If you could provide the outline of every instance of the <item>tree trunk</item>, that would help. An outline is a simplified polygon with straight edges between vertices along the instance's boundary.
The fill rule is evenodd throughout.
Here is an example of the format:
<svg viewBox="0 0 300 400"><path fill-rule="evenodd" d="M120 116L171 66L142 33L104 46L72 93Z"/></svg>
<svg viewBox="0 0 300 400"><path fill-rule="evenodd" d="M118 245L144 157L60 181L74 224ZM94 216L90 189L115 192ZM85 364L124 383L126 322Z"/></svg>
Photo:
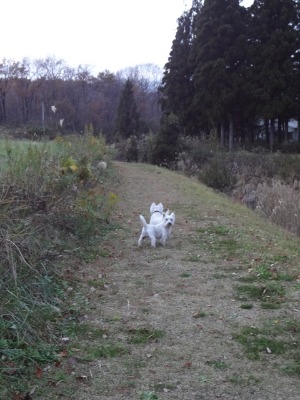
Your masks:
<svg viewBox="0 0 300 400"><path fill-rule="evenodd" d="M288 119L285 119L284 122L284 143L288 143Z"/></svg>
<svg viewBox="0 0 300 400"><path fill-rule="evenodd" d="M266 118L265 117L264 124L266 139L266 143L270 145L270 137L269 124L269 120L270 119Z"/></svg>
<svg viewBox="0 0 300 400"><path fill-rule="evenodd" d="M269 135L269 141L270 149L273 153L274 149L274 143L275 127L275 122L274 118L271 119Z"/></svg>
<svg viewBox="0 0 300 400"><path fill-rule="evenodd" d="M2 112L2 122L5 123L6 123L6 93L2 92L1 95L1 104L2 108L1 106Z"/></svg>
<svg viewBox="0 0 300 400"><path fill-rule="evenodd" d="M221 147L225 147L225 131L224 124L225 123L221 122L220 133L220 143Z"/></svg>
<svg viewBox="0 0 300 400"><path fill-rule="evenodd" d="M282 122L280 116L278 119L278 143L281 144L282 142Z"/></svg>
<svg viewBox="0 0 300 400"><path fill-rule="evenodd" d="M229 151L233 151L234 143L234 128L233 119L234 118L230 117L229 126Z"/></svg>

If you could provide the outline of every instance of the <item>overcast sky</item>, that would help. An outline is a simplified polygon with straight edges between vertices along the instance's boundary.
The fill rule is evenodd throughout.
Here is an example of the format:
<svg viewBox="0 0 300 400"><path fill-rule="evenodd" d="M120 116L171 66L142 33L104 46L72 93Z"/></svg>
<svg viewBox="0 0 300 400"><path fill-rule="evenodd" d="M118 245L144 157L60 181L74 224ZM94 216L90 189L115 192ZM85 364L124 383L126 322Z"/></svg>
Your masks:
<svg viewBox="0 0 300 400"><path fill-rule="evenodd" d="M94 74L106 70L116 72L124 68L149 63L163 67L167 61L175 35L177 26L177 19L182 15L183 11L190 8L193 0L52 0L48 1L40 0L4 0L1 5L1 28L2 38L0 48L0 61L4 58L19 61L24 57L31 59L44 58L51 56L65 60L69 66L90 65ZM248 7L254 0L244 0L243 4Z"/></svg>

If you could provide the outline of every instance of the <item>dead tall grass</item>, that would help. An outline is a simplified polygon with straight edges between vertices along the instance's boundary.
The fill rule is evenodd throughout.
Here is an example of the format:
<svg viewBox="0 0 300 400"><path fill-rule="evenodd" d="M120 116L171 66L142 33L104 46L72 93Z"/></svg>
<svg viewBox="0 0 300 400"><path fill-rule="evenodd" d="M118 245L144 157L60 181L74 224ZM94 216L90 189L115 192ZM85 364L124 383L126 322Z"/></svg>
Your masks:
<svg viewBox="0 0 300 400"><path fill-rule="evenodd" d="M283 183L278 180L272 180L272 183L269 185L265 182L258 185L256 193L257 199L257 211L275 223L292 232L300 236L300 202L299 191L294 189L294 187Z"/></svg>

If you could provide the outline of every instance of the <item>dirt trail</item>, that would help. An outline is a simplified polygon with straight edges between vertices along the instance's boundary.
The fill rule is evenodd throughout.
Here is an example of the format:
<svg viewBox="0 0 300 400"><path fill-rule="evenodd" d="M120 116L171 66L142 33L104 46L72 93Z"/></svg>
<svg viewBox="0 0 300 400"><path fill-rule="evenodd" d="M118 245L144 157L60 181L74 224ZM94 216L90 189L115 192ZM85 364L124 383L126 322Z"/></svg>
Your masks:
<svg viewBox="0 0 300 400"><path fill-rule="evenodd" d="M124 228L113 233L105 245L110 254L110 259L97 261L86 274L92 277L103 276L107 283L104 291L95 290L89 295L93 310L89 316L90 322L96 327L104 330L105 334L99 341L123 347L127 351L115 357L99 359L83 366L89 378L89 384L80 384L70 398L78 400L134 399L211 400L215 399L264 400L300 399L299 380L279 373L267 359L260 361L250 361L245 357L243 349L232 337L240 326L253 325L264 316L264 310L243 310L235 299L233 287L235 276L229 269L239 260L220 257L216 254L210 254L202 247L197 232L209 224L230 225L238 222L230 219L230 210L223 213L221 206L207 204L206 189L189 179L155 167L121 163L115 163L121 180L116 190L120 200L115 219ZM139 249L137 242L140 231L139 213L149 219L149 207L152 202L162 202L165 207L176 213L176 224L171 237L165 247L158 245L156 249L151 248L148 239ZM139 339L145 333L147 343L139 343Z"/></svg>

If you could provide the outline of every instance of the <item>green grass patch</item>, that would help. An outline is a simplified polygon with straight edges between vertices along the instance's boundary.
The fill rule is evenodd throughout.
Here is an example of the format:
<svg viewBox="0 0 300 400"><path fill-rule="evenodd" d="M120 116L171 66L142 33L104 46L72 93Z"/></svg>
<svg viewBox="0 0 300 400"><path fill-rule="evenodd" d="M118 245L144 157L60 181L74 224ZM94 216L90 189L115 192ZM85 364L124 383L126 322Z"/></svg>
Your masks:
<svg viewBox="0 0 300 400"><path fill-rule="evenodd" d="M241 276L239 280L243 282L248 282L271 281L275 281L290 282L295 280L296 279L296 275L295 274L291 274L287 272L281 272L276 269L278 268L273 268L273 264L267 265L262 264L255 266L251 272L246 276L242 277Z"/></svg>
<svg viewBox="0 0 300 400"><path fill-rule="evenodd" d="M259 329L253 328L243 328L240 334L234 335L234 339L244 347L246 356L250 359L255 360L259 360L261 356L261 352L266 354L271 353L277 355L283 354L286 350L286 343L283 341L268 337L262 334Z"/></svg>
<svg viewBox="0 0 300 400"><path fill-rule="evenodd" d="M194 240L199 241L205 245L207 250L217 254L222 255L226 257L231 257L243 251L243 246L238 232L226 226L222 225L214 225L204 228L198 228L197 232L200 236Z"/></svg>
<svg viewBox="0 0 300 400"><path fill-rule="evenodd" d="M300 371L299 367L300 363L300 354L298 346L300 338L300 322L293 320L276 319L266 321L262 327L245 326L239 332L233 335L233 338L244 347L245 354L249 359L256 360L260 360L262 355L266 355L280 356L280 362L274 363L275 366L281 370L281 371L291 375L298 375Z"/></svg>
<svg viewBox="0 0 300 400"><path fill-rule="evenodd" d="M258 300L268 302L282 302L285 294L285 288L279 283L275 282L271 282L264 285L243 285L235 287L237 294L237 298L243 300L247 299Z"/></svg>

